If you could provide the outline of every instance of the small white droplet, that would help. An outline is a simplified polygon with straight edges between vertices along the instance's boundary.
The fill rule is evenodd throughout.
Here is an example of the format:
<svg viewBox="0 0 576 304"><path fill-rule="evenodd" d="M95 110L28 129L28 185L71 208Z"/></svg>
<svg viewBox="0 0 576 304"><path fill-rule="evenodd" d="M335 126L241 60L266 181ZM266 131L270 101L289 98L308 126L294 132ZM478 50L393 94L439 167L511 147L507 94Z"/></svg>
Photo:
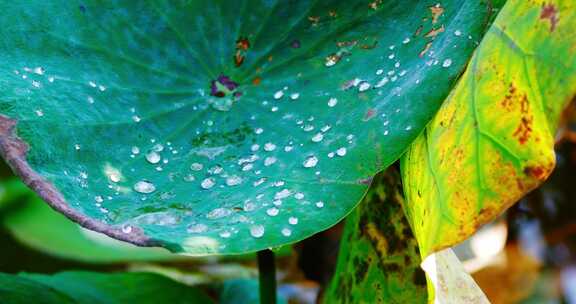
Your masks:
<svg viewBox="0 0 576 304"><path fill-rule="evenodd" d="M138 147L134 146L131 148L131 150L132 154L136 155L140 153L140 149Z"/></svg>
<svg viewBox="0 0 576 304"><path fill-rule="evenodd" d="M323 135L322 133L318 133L314 135L311 140L314 142L318 142L322 141L324 136Z"/></svg>
<svg viewBox="0 0 576 304"><path fill-rule="evenodd" d="M292 233L292 231L288 228L283 228L281 231L282 235L286 236L287 237L291 235Z"/></svg>
<svg viewBox="0 0 576 304"><path fill-rule="evenodd" d="M341 156L345 156L347 152L347 149L344 147L342 147L338 149L337 148L336 153L337 155L343 157Z"/></svg>
<svg viewBox="0 0 576 304"><path fill-rule="evenodd" d="M208 230L208 226L204 224L193 224L188 227L187 230L188 233L202 233L207 231Z"/></svg>
<svg viewBox="0 0 576 304"><path fill-rule="evenodd" d="M274 98L277 99L279 99L283 97L284 93L282 90L277 91L274 95Z"/></svg>
<svg viewBox="0 0 576 304"><path fill-rule="evenodd" d="M266 213L270 216L275 216L279 214L279 209L274 207L273 208L267 209Z"/></svg>
<svg viewBox="0 0 576 304"><path fill-rule="evenodd" d="M450 59L445 59L442 64L442 67L447 67L451 66L452 62L452 60Z"/></svg>
<svg viewBox="0 0 576 304"><path fill-rule="evenodd" d="M260 225L255 225L251 227L250 228L250 233L252 237L259 238L263 236L265 232L265 230L264 226Z"/></svg>
<svg viewBox="0 0 576 304"><path fill-rule="evenodd" d="M272 143L266 143L264 146L264 150L270 152L270 151L274 151L276 149L276 145Z"/></svg>
<svg viewBox="0 0 576 304"><path fill-rule="evenodd" d="M338 102L337 98L332 97L332 99L331 97L328 101L328 105L329 107L333 107L336 106L337 102Z"/></svg>
<svg viewBox="0 0 576 304"><path fill-rule="evenodd" d="M126 234L127 234L131 233L133 228L132 227L131 225L123 225L121 228L122 232Z"/></svg>
<svg viewBox="0 0 576 304"><path fill-rule="evenodd" d="M199 171L203 169L203 165L200 163L192 163L190 167L191 170L195 171Z"/></svg>
<svg viewBox="0 0 576 304"><path fill-rule="evenodd" d="M291 195L291 191L287 189L283 189L275 194L274 199L277 200L286 198L290 196Z"/></svg>
<svg viewBox="0 0 576 304"><path fill-rule="evenodd" d="M321 208L325 207L324 206L324 202L320 201L316 202L316 207Z"/></svg>
<svg viewBox="0 0 576 304"><path fill-rule="evenodd" d="M303 166L306 168L316 167L314 166L316 166L318 162L318 158L314 156L310 156L306 158L307 159L303 162Z"/></svg>
<svg viewBox="0 0 576 304"><path fill-rule="evenodd" d="M455 30L454 33L455 36L461 36L462 34L463 33L459 30Z"/></svg>
<svg viewBox="0 0 576 304"><path fill-rule="evenodd" d="M294 225L298 224L298 220L299 221L297 217L290 217L288 220L289 224Z"/></svg>
<svg viewBox="0 0 576 304"><path fill-rule="evenodd" d="M275 157L266 157L264 161L264 165L267 166L269 166L273 164L277 161L277 158Z"/></svg>
<svg viewBox="0 0 576 304"><path fill-rule="evenodd" d="M410 42L410 38L408 37L407 37L401 42L404 44L406 44Z"/></svg>
<svg viewBox="0 0 576 304"><path fill-rule="evenodd" d="M257 144L253 144L251 147L251 151L252 151L254 152L259 150L260 146Z"/></svg>
<svg viewBox="0 0 576 304"><path fill-rule="evenodd" d="M254 130L255 134L262 134L264 132L263 128L257 128Z"/></svg>
<svg viewBox="0 0 576 304"><path fill-rule="evenodd" d="M304 198L304 194L300 192L299 192L295 194L294 197L299 200L303 199Z"/></svg>
<svg viewBox="0 0 576 304"><path fill-rule="evenodd" d="M213 178L205 178L201 183L201 187L204 189L208 189L212 188L215 184L215 179Z"/></svg>
<svg viewBox="0 0 576 304"><path fill-rule="evenodd" d="M154 192L156 189L155 185L148 181L144 180L143 180L135 183L133 188L134 188L135 191L146 194Z"/></svg>
<svg viewBox="0 0 576 304"><path fill-rule="evenodd" d="M299 93L292 93L290 96L291 99L294 100L298 99L300 95Z"/></svg>
<svg viewBox="0 0 576 304"><path fill-rule="evenodd" d="M234 186L238 185L242 183L242 178L238 176L234 175L235 176L231 176L226 179L226 184L229 186Z"/></svg>
<svg viewBox="0 0 576 304"><path fill-rule="evenodd" d="M98 203L102 203L104 199L103 198L102 196L95 196L94 200Z"/></svg>
<svg viewBox="0 0 576 304"><path fill-rule="evenodd" d="M231 235L232 234L228 231L222 231L224 232L220 232L219 235L220 237L225 238L229 238Z"/></svg>
<svg viewBox="0 0 576 304"><path fill-rule="evenodd" d="M358 90L361 92L368 90L371 86L368 82L363 82L359 85Z"/></svg>

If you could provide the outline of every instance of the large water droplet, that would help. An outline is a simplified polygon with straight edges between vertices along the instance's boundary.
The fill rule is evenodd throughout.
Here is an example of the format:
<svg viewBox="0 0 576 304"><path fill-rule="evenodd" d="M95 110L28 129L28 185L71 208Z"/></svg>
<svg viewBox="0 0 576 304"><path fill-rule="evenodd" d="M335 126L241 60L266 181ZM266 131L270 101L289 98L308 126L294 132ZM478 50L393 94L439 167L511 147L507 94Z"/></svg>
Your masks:
<svg viewBox="0 0 576 304"><path fill-rule="evenodd" d="M149 181L143 180L135 183L133 188L134 188L135 191L146 194L154 192L156 189L155 185Z"/></svg>
<svg viewBox="0 0 576 304"><path fill-rule="evenodd" d="M153 150L146 154L146 159L149 163L154 164L158 164L156 163L160 162L161 158L160 154Z"/></svg>

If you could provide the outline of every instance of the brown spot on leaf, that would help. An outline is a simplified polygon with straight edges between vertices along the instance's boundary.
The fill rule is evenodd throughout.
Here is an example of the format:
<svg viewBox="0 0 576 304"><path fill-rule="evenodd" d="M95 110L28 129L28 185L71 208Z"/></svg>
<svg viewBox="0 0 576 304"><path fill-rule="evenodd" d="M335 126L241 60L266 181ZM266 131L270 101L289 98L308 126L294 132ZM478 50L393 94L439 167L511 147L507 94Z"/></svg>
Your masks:
<svg viewBox="0 0 576 304"><path fill-rule="evenodd" d="M525 94L521 99L520 107L521 113L521 117L520 122L513 134L514 137L517 137L520 144L525 144L529 140L533 130L532 128L533 122L533 116L529 114L529 102Z"/></svg>
<svg viewBox="0 0 576 304"><path fill-rule="evenodd" d="M549 20L550 24L550 32L554 31L559 20L557 8L552 4L544 4L541 10L540 19L545 20Z"/></svg>
<svg viewBox="0 0 576 304"><path fill-rule="evenodd" d="M436 29L432 29L424 35L426 36L424 37L430 38L434 38L439 34L445 31L445 28L443 24L440 28Z"/></svg>
<svg viewBox="0 0 576 304"><path fill-rule="evenodd" d="M425 46L423 50L419 53L419 57L423 57L428 51L431 47L432 46L432 42L428 42Z"/></svg>
<svg viewBox="0 0 576 304"><path fill-rule="evenodd" d="M236 42L236 51L234 57L234 62L236 67L238 67L242 65L245 59L245 55L247 50L250 48L250 44L248 39L244 37L240 37Z"/></svg>
<svg viewBox="0 0 576 304"><path fill-rule="evenodd" d="M444 9L439 3L435 5L428 8L430 9L432 16L432 24L436 24L438 21L439 17L443 14L444 10Z"/></svg>

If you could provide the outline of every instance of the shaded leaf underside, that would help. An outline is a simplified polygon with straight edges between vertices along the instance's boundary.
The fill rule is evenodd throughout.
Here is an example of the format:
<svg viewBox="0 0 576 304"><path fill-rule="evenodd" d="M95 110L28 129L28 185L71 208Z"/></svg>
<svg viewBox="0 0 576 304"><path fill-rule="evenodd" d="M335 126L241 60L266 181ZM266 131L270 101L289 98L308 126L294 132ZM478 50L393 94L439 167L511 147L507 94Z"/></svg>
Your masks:
<svg viewBox="0 0 576 304"><path fill-rule="evenodd" d="M398 158L436 111L468 59L488 19L490 5L477 1L410 1L392 3L377 1L270 2L268 1L34 1L1 3L0 38L0 150L13 169L52 206L86 227L138 245L157 245L192 254L242 253L293 242L331 226L348 213L362 197L373 175Z"/></svg>

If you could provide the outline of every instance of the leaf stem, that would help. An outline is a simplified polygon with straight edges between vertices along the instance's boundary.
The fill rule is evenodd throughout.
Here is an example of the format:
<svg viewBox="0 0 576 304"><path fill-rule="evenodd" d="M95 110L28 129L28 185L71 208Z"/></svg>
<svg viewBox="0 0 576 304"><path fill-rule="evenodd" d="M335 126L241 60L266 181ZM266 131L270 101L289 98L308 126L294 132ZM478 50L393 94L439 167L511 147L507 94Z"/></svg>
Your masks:
<svg viewBox="0 0 576 304"><path fill-rule="evenodd" d="M259 280L260 304L276 304L276 275L275 260L274 253L270 250L264 250L258 251L257 256L259 272Z"/></svg>

